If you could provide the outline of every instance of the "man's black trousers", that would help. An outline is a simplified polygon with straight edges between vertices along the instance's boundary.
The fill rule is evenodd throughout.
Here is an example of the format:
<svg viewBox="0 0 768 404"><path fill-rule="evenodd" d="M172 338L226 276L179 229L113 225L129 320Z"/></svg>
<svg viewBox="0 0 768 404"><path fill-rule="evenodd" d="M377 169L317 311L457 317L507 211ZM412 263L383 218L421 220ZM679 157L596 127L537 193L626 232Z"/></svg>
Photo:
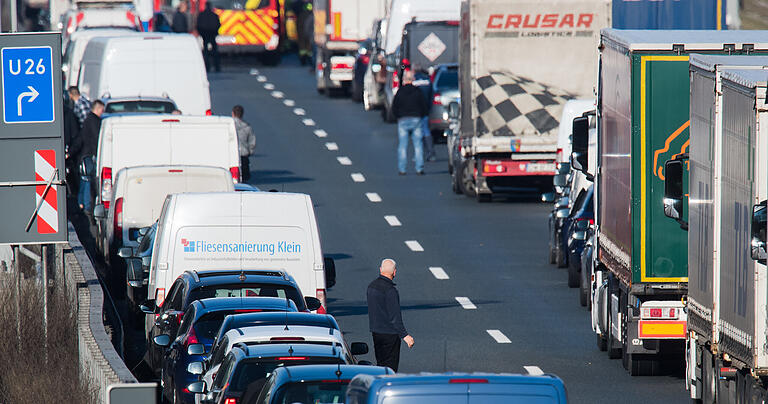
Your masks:
<svg viewBox="0 0 768 404"><path fill-rule="evenodd" d="M398 371L401 344L401 340L397 334L384 334L372 333L377 366L385 366L390 368L396 372Z"/></svg>
<svg viewBox="0 0 768 404"><path fill-rule="evenodd" d="M241 156L240 158L242 173L241 171L241 176L242 182L248 182L250 179L250 170L249 157L251 156Z"/></svg>

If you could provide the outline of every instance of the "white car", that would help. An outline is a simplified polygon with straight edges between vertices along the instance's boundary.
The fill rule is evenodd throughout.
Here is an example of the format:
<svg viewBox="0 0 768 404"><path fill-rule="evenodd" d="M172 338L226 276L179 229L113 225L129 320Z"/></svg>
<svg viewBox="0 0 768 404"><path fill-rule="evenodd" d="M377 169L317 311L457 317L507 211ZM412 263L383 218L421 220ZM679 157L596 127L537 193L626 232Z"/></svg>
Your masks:
<svg viewBox="0 0 768 404"><path fill-rule="evenodd" d="M119 170L116 176L110 200L114 202L105 210L103 204L97 205L93 212L96 219L104 222L98 227L103 229L99 244L108 263L113 264L113 258L121 247L138 247L139 229L149 226L157 220L164 201L167 195L175 193L192 192L225 192L234 191L232 176L228 170L218 167L196 166L158 165L160 166L147 166L129 167Z"/></svg>
<svg viewBox="0 0 768 404"><path fill-rule="evenodd" d="M104 97L143 96L167 97L174 100L183 114L194 115L211 115L211 106L209 84L199 43L195 37L189 34L142 33L129 36L113 37L98 37L90 40L83 55L78 80L78 86L82 94L91 100Z"/></svg>

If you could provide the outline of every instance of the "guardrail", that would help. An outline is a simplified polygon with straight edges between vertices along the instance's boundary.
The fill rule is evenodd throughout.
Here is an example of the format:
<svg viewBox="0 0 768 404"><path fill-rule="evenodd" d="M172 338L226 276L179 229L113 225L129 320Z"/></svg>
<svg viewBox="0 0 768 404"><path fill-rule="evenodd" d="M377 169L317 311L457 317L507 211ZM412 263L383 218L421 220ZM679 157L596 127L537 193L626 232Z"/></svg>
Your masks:
<svg viewBox="0 0 768 404"><path fill-rule="evenodd" d="M68 295L71 301L78 309L78 335L79 361L82 376L91 380L98 390L98 395L103 402L107 402L107 394L109 385L117 383L138 383L114 347L104 325L104 292L91 262L75 231L72 223L68 221L69 250L65 247L63 273Z"/></svg>

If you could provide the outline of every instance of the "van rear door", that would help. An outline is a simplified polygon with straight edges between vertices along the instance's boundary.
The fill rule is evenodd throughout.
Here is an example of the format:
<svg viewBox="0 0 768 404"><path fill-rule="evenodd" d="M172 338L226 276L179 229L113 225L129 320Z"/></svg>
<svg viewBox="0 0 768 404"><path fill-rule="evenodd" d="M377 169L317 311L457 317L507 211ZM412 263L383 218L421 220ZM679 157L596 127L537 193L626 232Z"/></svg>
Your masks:
<svg viewBox="0 0 768 404"><path fill-rule="evenodd" d="M122 124L118 123L113 126L112 135L112 161L102 161L103 167L111 167L113 173L117 173L121 168L136 166L170 164L169 152L171 148L170 137L170 126L166 123L161 123L156 122Z"/></svg>
<svg viewBox="0 0 768 404"><path fill-rule="evenodd" d="M170 159L169 163L176 165L200 165L220 167L228 170L233 167L239 167L239 157L237 140L234 131L230 131L232 123L225 121L218 122L173 124L170 130L171 138Z"/></svg>

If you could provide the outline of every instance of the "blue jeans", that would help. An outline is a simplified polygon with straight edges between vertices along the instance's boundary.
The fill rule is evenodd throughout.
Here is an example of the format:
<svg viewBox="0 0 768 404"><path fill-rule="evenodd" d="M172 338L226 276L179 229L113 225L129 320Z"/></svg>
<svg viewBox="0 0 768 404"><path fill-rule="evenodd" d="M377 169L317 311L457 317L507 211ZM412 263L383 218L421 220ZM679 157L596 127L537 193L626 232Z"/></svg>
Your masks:
<svg viewBox="0 0 768 404"><path fill-rule="evenodd" d="M84 207L83 208L84 212L90 212L92 207L91 204L91 184L90 177L86 176L81 176L80 181L78 193L78 204Z"/></svg>
<svg viewBox="0 0 768 404"><path fill-rule="evenodd" d="M434 157L434 152L433 139L430 132L429 127L429 116L424 116L421 121L422 127L422 135L424 146L424 154L427 159Z"/></svg>
<svg viewBox="0 0 768 404"><path fill-rule="evenodd" d="M417 172L422 171L424 163L422 132L422 127L421 118L415 117L406 117L398 119L398 171L402 173L406 172L407 157L408 139L410 135L414 148L415 168Z"/></svg>

